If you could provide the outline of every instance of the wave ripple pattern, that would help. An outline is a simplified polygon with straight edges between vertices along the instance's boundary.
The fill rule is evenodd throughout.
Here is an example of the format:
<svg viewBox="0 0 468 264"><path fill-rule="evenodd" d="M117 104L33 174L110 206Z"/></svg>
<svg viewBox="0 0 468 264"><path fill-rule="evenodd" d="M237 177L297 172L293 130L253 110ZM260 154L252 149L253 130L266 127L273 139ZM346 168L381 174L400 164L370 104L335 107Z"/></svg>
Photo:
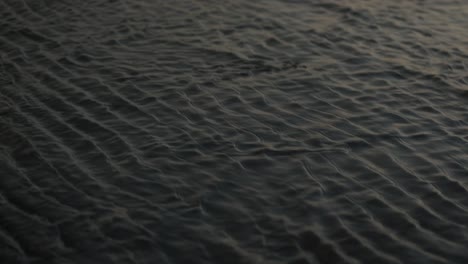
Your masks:
<svg viewBox="0 0 468 264"><path fill-rule="evenodd" d="M0 0L0 258L2 263L179 263L272 264L343 263L468 263L468 69L467 5L466 1L290 0L224 0L124 0L92 1Z"/></svg>

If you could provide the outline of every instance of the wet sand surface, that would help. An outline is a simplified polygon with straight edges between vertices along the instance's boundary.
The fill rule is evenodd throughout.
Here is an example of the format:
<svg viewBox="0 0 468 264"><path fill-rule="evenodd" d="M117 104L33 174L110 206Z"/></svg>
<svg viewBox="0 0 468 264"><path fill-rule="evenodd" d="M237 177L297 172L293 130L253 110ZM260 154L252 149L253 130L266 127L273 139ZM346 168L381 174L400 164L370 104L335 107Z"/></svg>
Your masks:
<svg viewBox="0 0 468 264"><path fill-rule="evenodd" d="M468 3L464 1L295 0L177 1L143 0L92 1L0 0L0 258L2 263L228 263L238 264L249 263L468 263L468 84L467 66L468 54Z"/></svg>

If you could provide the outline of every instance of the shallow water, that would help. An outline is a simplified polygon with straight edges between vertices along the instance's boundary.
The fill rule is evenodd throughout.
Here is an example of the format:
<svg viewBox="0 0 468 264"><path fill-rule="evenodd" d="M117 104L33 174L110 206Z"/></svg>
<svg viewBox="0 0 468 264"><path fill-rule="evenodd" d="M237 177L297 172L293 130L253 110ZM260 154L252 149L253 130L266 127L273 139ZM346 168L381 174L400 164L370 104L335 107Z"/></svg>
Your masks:
<svg viewBox="0 0 468 264"><path fill-rule="evenodd" d="M468 2L462 1L295 0L170 1L154 0L84 1L0 0L0 260L4 263L342 263L468 263L468 110L467 44Z"/></svg>

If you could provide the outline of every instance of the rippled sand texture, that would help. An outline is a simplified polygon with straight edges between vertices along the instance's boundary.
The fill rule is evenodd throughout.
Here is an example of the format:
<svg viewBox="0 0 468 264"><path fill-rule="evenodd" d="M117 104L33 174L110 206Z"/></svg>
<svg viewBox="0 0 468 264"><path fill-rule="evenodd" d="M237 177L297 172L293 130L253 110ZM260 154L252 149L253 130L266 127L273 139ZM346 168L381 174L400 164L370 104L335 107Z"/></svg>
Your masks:
<svg viewBox="0 0 468 264"><path fill-rule="evenodd" d="M149 0L90 1L0 0L0 258L2 263L231 263L235 264L252 263L468 263L468 131L467 38L468 6L465 1L387 1L369 0L329 1L243 0L221 1L173 1Z"/></svg>

